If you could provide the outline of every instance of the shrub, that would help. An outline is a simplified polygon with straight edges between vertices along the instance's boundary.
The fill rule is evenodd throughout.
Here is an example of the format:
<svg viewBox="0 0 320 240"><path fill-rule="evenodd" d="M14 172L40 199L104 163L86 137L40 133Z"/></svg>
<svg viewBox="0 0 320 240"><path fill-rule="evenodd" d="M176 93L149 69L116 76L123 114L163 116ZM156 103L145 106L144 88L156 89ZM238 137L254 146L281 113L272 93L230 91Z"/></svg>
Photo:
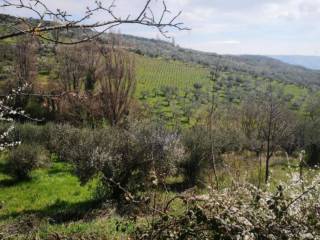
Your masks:
<svg viewBox="0 0 320 240"><path fill-rule="evenodd" d="M103 175L105 180L110 179L119 184L119 186L107 180L106 182L112 190L112 197L118 199L124 194L123 189L119 188L120 185L132 193L136 193L139 191L143 191L162 182L167 175L175 173L176 161L179 161L184 155L184 150L180 142L179 136L175 133L167 131L163 126L156 124L143 122L130 125L128 130L115 129L109 130L109 136L111 136L109 140L109 147L106 149L101 148L96 148L91 157L92 161L96 163L97 167ZM87 167L82 168L87 170Z"/></svg>
<svg viewBox="0 0 320 240"><path fill-rule="evenodd" d="M37 145L41 145L45 147L46 147L48 142L49 136L49 126L45 125L45 126L36 125L31 123L27 123L23 124L16 124L14 129L11 135L13 141L27 143L25 144Z"/></svg>
<svg viewBox="0 0 320 240"><path fill-rule="evenodd" d="M236 150L239 148L239 137L237 131L225 125L225 124L220 126L217 122L215 127L210 130L206 126L198 125L187 131L185 133L183 137L183 143L186 149L187 156L184 160L180 162L179 166L181 172L184 176L186 184L190 187L197 185L201 186L204 181L203 177L207 169L211 167L215 164L215 167L222 164L222 160L221 155L224 153Z"/></svg>
<svg viewBox="0 0 320 240"><path fill-rule="evenodd" d="M65 125L56 127L55 135L51 137L51 143L52 147L56 142L55 150L60 158L74 163L75 172L83 184L99 174L104 187L113 199L121 199L126 193L123 188L132 193L136 193L144 190L163 181L166 175L175 173L176 162L183 158L184 152L179 136L173 132L169 132L162 125L144 122L131 124L127 129L112 128L100 129L78 129Z"/></svg>
<svg viewBox="0 0 320 240"><path fill-rule="evenodd" d="M278 239L319 239L320 235L319 200L320 192L318 179L309 186L305 192L301 192L300 184L296 184L289 186L279 186L275 193L267 191L263 193L251 185L243 184L245 185L237 184L230 188L219 191L211 191L210 194L196 197L192 196L186 196L182 197L185 203L185 209L182 214L174 215L165 212L144 229L136 229L136 239L227 239L246 239L250 240L259 239L271 240Z"/></svg>
<svg viewBox="0 0 320 240"><path fill-rule="evenodd" d="M30 178L30 175L31 171L45 164L47 160L46 156L46 152L40 147L36 145L22 144L21 144L10 152L9 154L7 166L8 166L8 171L10 175L18 180L22 180Z"/></svg>
<svg viewBox="0 0 320 240"><path fill-rule="evenodd" d="M49 126L49 137L48 146L47 146L49 151L58 155L59 160L64 161L69 161L72 156L72 150L78 145L80 138L80 129L75 128L70 125L66 124L56 124L58 125L53 125Z"/></svg>
<svg viewBox="0 0 320 240"><path fill-rule="evenodd" d="M179 167L181 172L184 176L185 182L189 187L196 185L203 182L204 171L208 166L210 161L211 155L211 148L210 137L207 130L202 127L196 127L186 132L183 137L183 143L186 148L187 156L184 160L179 163Z"/></svg>

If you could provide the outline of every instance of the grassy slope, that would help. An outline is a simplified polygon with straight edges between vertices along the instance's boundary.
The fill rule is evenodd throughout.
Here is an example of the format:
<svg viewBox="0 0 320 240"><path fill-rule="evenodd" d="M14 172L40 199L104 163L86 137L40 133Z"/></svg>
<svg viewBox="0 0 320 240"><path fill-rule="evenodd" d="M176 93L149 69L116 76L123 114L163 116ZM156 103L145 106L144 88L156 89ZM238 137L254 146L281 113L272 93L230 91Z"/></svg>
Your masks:
<svg viewBox="0 0 320 240"><path fill-rule="evenodd" d="M186 91L194 90L194 84L199 83L203 86L201 90L204 96L210 94L211 84L209 77L210 73L209 69L198 65L160 58L154 58L137 55L137 75L138 85L136 93L136 97L149 106L153 113L164 118L170 125L175 124L181 124L186 127L196 122L198 118L203 115L203 110L208 107L208 98L201 102L201 104L194 104L189 97L186 101L182 98ZM254 77L246 73L240 73L222 72L220 79L220 87L214 94L219 97L220 101L225 102L231 101L234 103L238 103L247 96L249 92L253 92L258 89L262 90L268 81L267 79L260 77ZM280 81L273 80L274 89L283 89L283 95L292 95L288 103L289 107L293 106L298 104L298 108L302 106L304 101L310 93L310 90L300 85L284 83ZM163 86L177 87L179 91L179 96L174 98L169 101L164 95L158 93ZM192 105L192 115L189 121L184 113L184 108ZM230 82L229 78L233 79Z"/></svg>
<svg viewBox="0 0 320 240"><path fill-rule="evenodd" d="M137 66L138 94L142 91L153 91L154 89L158 89L163 86L170 86L177 87L181 90L188 88L192 89L194 83L201 83L205 86L210 84L209 77L210 72L208 68L203 67L199 65L184 63L180 61L168 60L161 58L153 58L142 56L137 56ZM246 84L250 85L254 87L254 82L261 86L267 80L263 78L259 77L255 79L248 74L238 73L240 74L224 72L222 74L222 83L226 83L225 79L229 76L235 77L239 76L242 80L240 87ZM283 87L286 94L293 94L296 98L307 94L308 90L307 88L293 84L288 84L275 80L274 82L277 87Z"/></svg>
<svg viewBox="0 0 320 240"><path fill-rule="evenodd" d="M198 82L202 83L208 81L209 74L209 70L199 65L188 64L179 61L160 59L162 58L153 58L147 57L137 56L137 68L138 90L150 90L157 89L165 85L177 87L180 89L188 88L192 88L193 84Z"/></svg>

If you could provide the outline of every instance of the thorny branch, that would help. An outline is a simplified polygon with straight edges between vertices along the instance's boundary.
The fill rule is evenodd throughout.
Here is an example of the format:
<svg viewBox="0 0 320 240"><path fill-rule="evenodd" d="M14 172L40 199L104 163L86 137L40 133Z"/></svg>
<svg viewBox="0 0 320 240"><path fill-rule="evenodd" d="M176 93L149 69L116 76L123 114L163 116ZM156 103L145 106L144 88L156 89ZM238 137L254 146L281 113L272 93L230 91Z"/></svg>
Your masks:
<svg viewBox="0 0 320 240"><path fill-rule="evenodd" d="M185 27L183 23L176 20L182 14L181 10L178 14L172 15L168 9L166 4L163 0L163 8L158 18L155 15L151 7L152 0L148 0L136 18L129 15L125 18L116 15L114 11L116 7L114 0L109 5L105 5L102 1L95 0L93 7L87 7L85 13L77 19L73 19L73 16L65 11L60 9L52 10L44 3L44 0L1 0L3 3L0 8L12 8L29 10L32 13L36 15L39 21L37 22L23 18L19 18L15 26L9 26L13 31L0 36L0 40L2 40L27 34L31 34L52 42L63 44L75 44L91 40L98 37L107 31L119 25L126 24L136 24L156 28L161 34L167 38L169 38L167 29L172 28L180 31L183 30L190 30L189 28ZM74 29L82 30L82 35L76 40L60 40L44 33L55 31L68 31ZM106 13L104 21L96 21L91 24L85 21L101 13ZM47 20L55 20L50 22ZM99 27L99 31L95 30Z"/></svg>

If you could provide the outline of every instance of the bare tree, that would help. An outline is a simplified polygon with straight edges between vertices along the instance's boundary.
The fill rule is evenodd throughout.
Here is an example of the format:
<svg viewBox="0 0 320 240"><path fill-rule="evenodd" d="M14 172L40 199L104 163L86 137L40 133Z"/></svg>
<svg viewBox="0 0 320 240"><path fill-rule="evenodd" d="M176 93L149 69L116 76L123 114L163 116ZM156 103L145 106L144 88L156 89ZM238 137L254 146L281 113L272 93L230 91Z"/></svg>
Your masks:
<svg viewBox="0 0 320 240"><path fill-rule="evenodd" d="M102 57L99 50L99 46L102 45L97 41L92 41L81 44L81 54L82 66L85 74L84 79L84 89L89 93L93 91L96 83L101 76Z"/></svg>
<svg viewBox="0 0 320 240"><path fill-rule="evenodd" d="M57 50L58 72L59 83L62 87L64 91L68 91L79 92L84 73L81 60L82 60L79 53L81 50L79 46L60 46Z"/></svg>
<svg viewBox="0 0 320 240"><path fill-rule="evenodd" d="M245 148L256 153L256 156L259 160L259 174L258 187L260 187L262 180L262 160L261 155L263 150L264 144L262 133L263 125L261 120L260 122L261 116L261 112L262 110L260 105L257 100L254 96L250 96L242 103L241 110L241 130L244 136L244 144Z"/></svg>
<svg viewBox="0 0 320 240"><path fill-rule="evenodd" d="M15 85L17 85L17 87L21 87L26 84L31 85L37 73L37 50L39 46L37 42L33 39L35 38L29 37L28 36L20 39L17 44L15 50L14 67L15 71Z"/></svg>
<svg viewBox="0 0 320 240"><path fill-rule="evenodd" d="M102 71L102 76L99 82L101 90L100 96L102 103L104 113L112 125L118 124L123 117L128 111L135 89L136 85L135 74L135 68L134 57L129 53L118 46L113 45L107 47L101 48L101 53L104 61Z"/></svg>
<svg viewBox="0 0 320 240"><path fill-rule="evenodd" d="M181 22L177 22L178 17L181 15L181 11L175 15L171 15L171 13L168 9L165 2L163 0L163 8L159 16L154 15L154 11L151 7L153 0L146 0L146 2L139 13L135 16L128 15L127 17L123 18L116 16L115 11L116 6L114 1L107 5L98 0L95 0L92 5L87 7L84 15L76 19L71 15L65 11L60 9L54 10L50 9L44 1L40 0L0 0L4 3L0 7L5 8L13 8L27 10L36 15L39 21L37 22L24 18L18 18L17 22L11 26L12 32L0 36L0 40L23 35L30 34L55 43L72 44L83 42L99 37L100 35L117 26L125 24L136 24L150 27L154 27L163 35L167 37L167 28L173 28L179 30L188 30ZM56 35L57 31L65 31L67 30L76 30L81 32L78 39L74 40L65 40L61 39ZM105 14L105 19L101 21L96 21L92 23L88 23L88 20L98 16L101 14ZM43 33L54 32L53 35ZM99 31L90 31L96 29L99 28ZM56 22L50 22L47 20L53 20Z"/></svg>
<svg viewBox="0 0 320 240"><path fill-rule="evenodd" d="M260 160L260 169L261 167L261 155L262 151L265 151L265 182L268 182L270 175L270 161L276 150L281 147L282 144L289 141L294 131L294 118L293 113L290 112L280 98L275 92L270 81L264 93L259 93L255 96L251 96L243 103L242 110L242 116L241 120L242 130L245 136L247 147L251 150L256 152Z"/></svg>
<svg viewBox="0 0 320 240"><path fill-rule="evenodd" d="M250 150L252 150L256 152L260 160L260 155L263 150L265 151L265 182L268 182L270 175L270 161L275 152L281 145L284 141L288 141L293 132L293 121L292 113L288 111L284 104L274 92L271 81L264 93L259 93L257 97L252 97L245 103L248 105L243 107L242 125L242 129L248 141Z"/></svg>
<svg viewBox="0 0 320 240"><path fill-rule="evenodd" d="M210 133L211 151L211 163L214 175L217 190L218 188L219 190L219 182L217 174L216 157L215 151L213 138L214 138L213 134L213 130L214 120L217 108L218 107L217 100L216 95L215 97L216 91L216 82L217 82L219 78L221 73L220 61L219 59L216 68L211 71L210 74L210 80L212 84L211 93L211 98L208 123L208 129Z"/></svg>
<svg viewBox="0 0 320 240"><path fill-rule="evenodd" d="M266 144L266 163L265 182L268 182L270 174L270 160L274 153L276 149L281 143L284 139L288 139L288 138L292 133L292 125L290 121L290 113L283 106L279 100L275 96L272 88L272 84L270 83L264 98L264 101L261 102L262 114L262 120L261 118L262 126L262 137Z"/></svg>

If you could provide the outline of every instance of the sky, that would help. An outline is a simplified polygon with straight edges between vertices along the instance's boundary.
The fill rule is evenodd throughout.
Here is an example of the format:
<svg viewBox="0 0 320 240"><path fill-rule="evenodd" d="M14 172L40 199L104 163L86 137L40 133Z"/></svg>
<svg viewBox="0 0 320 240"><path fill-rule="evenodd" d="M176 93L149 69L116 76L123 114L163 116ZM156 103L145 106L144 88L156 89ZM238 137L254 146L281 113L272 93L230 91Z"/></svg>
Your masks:
<svg viewBox="0 0 320 240"><path fill-rule="evenodd" d="M188 31L177 31L168 29L174 38L176 43L183 47L204 51L225 54L248 54L271 55L315 55L320 56L320 0L166 0L167 7L173 14L183 10L179 20L192 30ZM66 10L75 16L81 17L87 6L92 6L93 0L43 0L50 8ZM117 15L125 17L129 14L133 16L141 10L146 0L118 0L114 3L117 7L115 11ZM163 38L156 29L134 25L135 26L122 26L114 31L150 38ZM8 8L10 9L0 9L0 12L10 14L22 16L33 16L26 10ZM153 0L152 7L156 16L159 16L162 4L161 0ZM94 17L91 21L101 21L107 17L102 13ZM106 4L111 1L105 0Z"/></svg>

